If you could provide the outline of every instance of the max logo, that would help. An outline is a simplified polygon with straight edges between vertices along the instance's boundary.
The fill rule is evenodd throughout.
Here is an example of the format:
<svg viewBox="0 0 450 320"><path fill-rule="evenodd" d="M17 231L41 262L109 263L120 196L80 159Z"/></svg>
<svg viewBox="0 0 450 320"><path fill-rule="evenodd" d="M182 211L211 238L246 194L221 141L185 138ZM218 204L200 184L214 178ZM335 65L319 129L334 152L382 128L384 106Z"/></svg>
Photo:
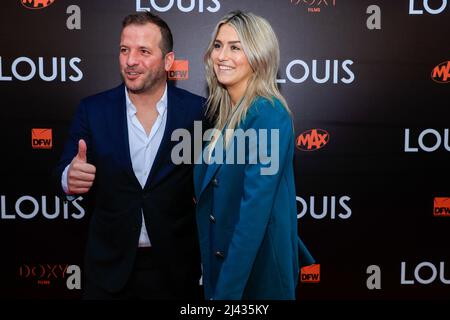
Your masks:
<svg viewBox="0 0 450 320"><path fill-rule="evenodd" d="M445 61L434 67L431 73L431 77L433 81L440 83L446 83L450 82L450 61Z"/></svg>
<svg viewBox="0 0 450 320"><path fill-rule="evenodd" d="M55 0L20 0L23 6L27 8L28 9L42 9L47 7L54 3Z"/></svg>
<svg viewBox="0 0 450 320"><path fill-rule="evenodd" d="M168 72L168 76L169 80L186 80L188 79L189 61L187 60L175 60L172 65L169 71Z"/></svg>
<svg viewBox="0 0 450 320"><path fill-rule="evenodd" d="M328 132L322 129L312 129L304 132L299 135L297 139L296 144L297 148L303 151L314 151L319 149L325 146L329 141L330 136Z"/></svg>
<svg viewBox="0 0 450 320"><path fill-rule="evenodd" d="M51 149L52 147L52 129L38 129L34 128L36 129L32 129L32 148L37 149Z"/></svg>
<svg viewBox="0 0 450 320"><path fill-rule="evenodd" d="M450 198L446 197L435 197L434 200L434 216L449 217L450 217Z"/></svg>
<svg viewBox="0 0 450 320"><path fill-rule="evenodd" d="M313 264L313 265L302 267L300 273L300 278L301 282L308 283L319 283L320 281L320 264Z"/></svg>

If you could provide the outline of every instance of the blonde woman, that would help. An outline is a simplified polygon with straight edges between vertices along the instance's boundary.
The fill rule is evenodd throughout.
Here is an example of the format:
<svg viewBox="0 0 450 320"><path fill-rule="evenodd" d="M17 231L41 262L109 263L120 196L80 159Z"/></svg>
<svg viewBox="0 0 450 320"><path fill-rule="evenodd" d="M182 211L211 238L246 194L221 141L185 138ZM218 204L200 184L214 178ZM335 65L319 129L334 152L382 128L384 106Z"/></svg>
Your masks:
<svg viewBox="0 0 450 320"><path fill-rule="evenodd" d="M294 134L291 115L286 102L277 88L276 78L279 62L279 50L277 38L268 22L264 19L251 13L236 11L225 16L216 26L205 55L206 75L209 91L207 115L214 123L209 142L203 153L204 162L194 168L194 179L197 203L197 219L203 270L203 281L206 299L222 300L257 299L294 299L299 272L299 264L312 264L312 258L297 235L296 198L293 167L294 145Z"/></svg>

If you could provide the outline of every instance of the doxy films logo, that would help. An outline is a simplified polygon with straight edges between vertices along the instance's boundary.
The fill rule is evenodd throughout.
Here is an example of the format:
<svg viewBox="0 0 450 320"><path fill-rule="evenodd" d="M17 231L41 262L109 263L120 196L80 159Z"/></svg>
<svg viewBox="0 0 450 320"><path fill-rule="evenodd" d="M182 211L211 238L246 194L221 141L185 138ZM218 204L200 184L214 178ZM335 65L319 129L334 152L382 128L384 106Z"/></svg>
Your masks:
<svg viewBox="0 0 450 320"><path fill-rule="evenodd" d="M70 290L77 289L81 289L81 270L78 265L60 264L23 264L19 266L19 277L23 279L28 279L35 280L38 285L43 285L48 286L54 284L55 281L62 281L66 280L66 287Z"/></svg>
<svg viewBox="0 0 450 320"><path fill-rule="evenodd" d="M319 13L321 12L321 8L328 7L335 7L336 5L336 0L290 0L291 4L307 6L307 11L310 13Z"/></svg>

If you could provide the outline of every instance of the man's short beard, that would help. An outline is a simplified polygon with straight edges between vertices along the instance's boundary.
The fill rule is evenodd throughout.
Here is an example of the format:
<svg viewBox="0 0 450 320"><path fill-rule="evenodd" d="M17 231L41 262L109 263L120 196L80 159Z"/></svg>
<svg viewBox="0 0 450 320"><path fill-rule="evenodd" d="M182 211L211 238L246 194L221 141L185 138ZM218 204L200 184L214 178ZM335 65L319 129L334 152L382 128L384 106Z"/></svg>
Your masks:
<svg viewBox="0 0 450 320"><path fill-rule="evenodd" d="M135 94L140 94L144 92L145 92L145 87L143 87L140 89L134 90L127 86L126 86L128 90L130 93ZM126 83L124 84L126 85Z"/></svg>
<svg viewBox="0 0 450 320"><path fill-rule="evenodd" d="M147 83L148 82L144 82L142 87L138 89L133 89L127 86L127 82L125 80L125 76L121 73L122 80L124 83L129 92L133 94L139 94L143 93L147 91L150 91L159 84L165 82L167 79L165 70L157 74L161 76L160 77L154 78L153 81L149 82L147 87L146 85Z"/></svg>

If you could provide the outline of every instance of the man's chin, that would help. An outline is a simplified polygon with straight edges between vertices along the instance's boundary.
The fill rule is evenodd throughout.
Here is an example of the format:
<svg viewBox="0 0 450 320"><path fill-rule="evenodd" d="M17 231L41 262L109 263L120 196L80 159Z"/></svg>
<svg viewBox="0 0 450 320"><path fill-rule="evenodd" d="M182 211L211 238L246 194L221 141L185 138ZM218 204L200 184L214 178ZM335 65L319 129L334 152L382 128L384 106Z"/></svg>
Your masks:
<svg viewBox="0 0 450 320"><path fill-rule="evenodd" d="M127 87L128 91L134 94L138 94L143 92L145 87L141 86L132 85L125 83L126 87Z"/></svg>

